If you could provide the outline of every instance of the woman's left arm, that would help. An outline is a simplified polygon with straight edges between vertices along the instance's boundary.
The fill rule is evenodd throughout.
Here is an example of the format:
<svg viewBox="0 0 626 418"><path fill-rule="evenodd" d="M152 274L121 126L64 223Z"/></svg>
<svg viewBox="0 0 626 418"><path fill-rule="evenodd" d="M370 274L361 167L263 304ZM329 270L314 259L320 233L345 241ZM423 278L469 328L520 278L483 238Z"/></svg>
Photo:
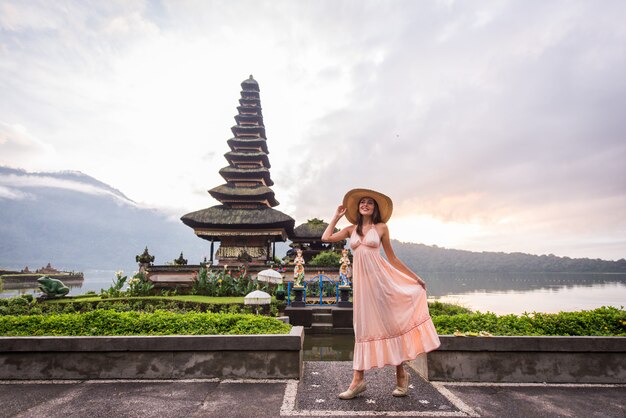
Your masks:
<svg viewBox="0 0 626 418"><path fill-rule="evenodd" d="M415 273L406 266L395 254L392 247L390 240L388 226L384 223L381 224L383 233L381 235L381 242L386 255L388 260L392 266L416 280L425 290L426 288L426 283Z"/></svg>

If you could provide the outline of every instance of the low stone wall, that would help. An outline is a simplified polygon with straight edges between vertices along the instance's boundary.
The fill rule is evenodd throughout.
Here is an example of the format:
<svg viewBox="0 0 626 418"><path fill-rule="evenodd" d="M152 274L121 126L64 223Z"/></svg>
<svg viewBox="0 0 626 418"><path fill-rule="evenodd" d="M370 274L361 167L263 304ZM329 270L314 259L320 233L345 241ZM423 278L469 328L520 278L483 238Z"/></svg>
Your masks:
<svg viewBox="0 0 626 418"><path fill-rule="evenodd" d="M352 331L353 327L353 308L336 308L332 310L333 328L336 329L340 329L344 332L348 332Z"/></svg>
<svg viewBox="0 0 626 418"><path fill-rule="evenodd" d="M294 308L289 306L284 309L284 314L289 317L289 324L296 325L308 328L311 327L313 320L313 309L311 306Z"/></svg>
<svg viewBox="0 0 626 418"><path fill-rule="evenodd" d="M169 336L87 337L0 337L0 379L188 379L201 378L270 379L301 378L303 362L302 351L304 335L303 327L294 326L288 335Z"/></svg>
<svg viewBox="0 0 626 418"><path fill-rule="evenodd" d="M422 375L433 381L468 381L513 382L582 383L626 383L626 337L535 337L531 336L509 337L466 337L440 336L442 346L437 350L419 358L412 364Z"/></svg>

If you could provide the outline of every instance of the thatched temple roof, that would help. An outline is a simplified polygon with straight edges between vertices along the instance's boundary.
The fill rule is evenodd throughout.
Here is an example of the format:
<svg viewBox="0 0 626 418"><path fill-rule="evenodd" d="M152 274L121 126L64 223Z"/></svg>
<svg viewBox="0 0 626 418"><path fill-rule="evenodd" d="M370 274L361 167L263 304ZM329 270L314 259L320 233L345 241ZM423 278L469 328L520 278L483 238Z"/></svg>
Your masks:
<svg viewBox="0 0 626 418"><path fill-rule="evenodd" d="M232 151L227 152L223 155L229 163L229 164L234 165L233 160L256 161L260 160L267 169L271 167L266 152L250 152Z"/></svg>
<svg viewBox="0 0 626 418"><path fill-rule="evenodd" d="M268 153L267 142L266 138L239 138L235 137L227 140L227 143L231 149L235 149L238 146L253 146L260 147L264 153Z"/></svg>
<svg viewBox="0 0 626 418"><path fill-rule="evenodd" d="M231 187L228 185L220 185L209 190L210 195L221 202L234 200L237 201L251 201L249 200L260 201L267 200L272 207L276 206L280 203L274 198L274 193L268 186L248 187Z"/></svg>
<svg viewBox="0 0 626 418"><path fill-rule="evenodd" d="M294 230L294 237L301 238L316 239L320 239L328 225L327 223L311 223L307 222L298 226Z"/></svg>
<svg viewBox="0 0 626 418"><path fill-rule="evenodd" d="M229 208L224 205L219 205L189 213L180 218L185 225L194 228L223 228L227 229L270 228L284 228L288 235L292 235L295 222L293 218L277 210L267 207L261 207L258 209L239 209Z"/></svg>
<svg viewBox="0 0 626 418"><path fill-rule="evenodd" d="M309 221L300 225L294 229L293 239L301 241L306 240L320 240L324 232L329 224L324 222L316 218ZM334 228L334 232L340 231L336 228Z"/></svg>
<svg viewBox="0 0 626 418"><path fill-rule="evenodd" d="M255 179L262 178L265 182L267 186L271 186L275 183L271 180L270 174L268 169L264 167L252 168L239 168L228 166L219 170L219 174L226 180L229 181L235 178Z"/></svg>

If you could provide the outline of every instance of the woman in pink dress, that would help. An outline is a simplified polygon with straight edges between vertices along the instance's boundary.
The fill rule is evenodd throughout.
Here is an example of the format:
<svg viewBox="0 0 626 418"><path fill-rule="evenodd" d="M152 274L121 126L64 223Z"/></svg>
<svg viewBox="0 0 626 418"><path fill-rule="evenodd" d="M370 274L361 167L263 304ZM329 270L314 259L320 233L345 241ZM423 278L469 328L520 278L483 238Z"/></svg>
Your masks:
<svg viewBox="0 0 626 418"><path fill-rule="evenodd" d="M382 193L366 189L353 189L346 194L322 237L324 242L336 242L350 238L350 244L353 254L353 316L355 339L353 367L354 371L353 379L348 389L338 395L342 399L351 399L366 389L364 371L374 367L396 366L397 385L392 395L397 397L406 396L409 383L409 374L403 369L403 362L414 359L420 354L435 350L440 344L438 336L429 314L424 281L407 267L394 253L390 241L389 231L386 223L390 218L393 207L391 199ZM336 224L343 215L353 224L333 234ZM380 254L381 243L388 260Z"/></svg>

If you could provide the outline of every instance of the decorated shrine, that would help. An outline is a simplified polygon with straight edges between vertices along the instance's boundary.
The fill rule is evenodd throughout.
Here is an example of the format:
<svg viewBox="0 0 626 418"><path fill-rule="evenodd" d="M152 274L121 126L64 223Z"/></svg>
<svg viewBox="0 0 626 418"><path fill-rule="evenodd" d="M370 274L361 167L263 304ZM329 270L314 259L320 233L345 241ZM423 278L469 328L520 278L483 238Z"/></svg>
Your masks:
<svg viewBox="0 0 626 418"><path fill-rule="evenodd" d="M236 125L230 128L234 136L226 141L230 149L224 156L229 165L218 171L226 183L210 189L208 193L222 204L186 214L181 219L184 224L192 228L197 236L211 242L211 264L213 264L214 243L220 241L220 246L216 254L220 265L234 265L241 264L260 265L274 258L273 244L278 241L284 241L293 234L294 218L272 208L279 204L271 187L273 183L270 176L267 141L260 99L260 90L257 81L251 77L241 83L242 90L237 109L238 113L235 117Z"/></svg>
<svg viewBox="0 0 626 418"><path fill-rule="evenodd" d="M293 242L289 245L293 248L286 254L292 258L294 258L296 249L301 249L305 261L310 262L315 256L323 251L340 251L346 243L345 240L334 243L327 243L322 241L321 238L325 230L329 226L322 219L313 218L295 228L293 234L290 238ZM337 227L334 232L338 232Z"/></svg>

